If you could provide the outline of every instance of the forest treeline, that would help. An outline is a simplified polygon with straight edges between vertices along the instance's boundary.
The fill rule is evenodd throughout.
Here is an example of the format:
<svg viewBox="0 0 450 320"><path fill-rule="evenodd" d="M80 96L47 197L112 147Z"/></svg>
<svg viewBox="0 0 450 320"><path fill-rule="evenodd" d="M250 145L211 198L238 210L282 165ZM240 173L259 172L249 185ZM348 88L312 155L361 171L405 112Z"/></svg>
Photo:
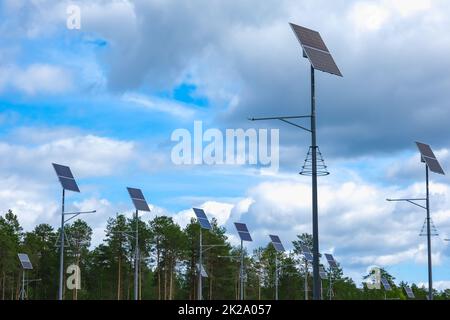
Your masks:
<svg viewBox="0 0 450 320"><path fill-rule="evenodd" d="M78 219L65 227L65 268L75 263L81 269L81 290L64 290L64 299L97 299L120 300L133 299L134 289L134 255L135 249L134 232L137 219L118 214L108 220L103 242L95 248L91 247L92 228L84 221ZM138 220L139 236L140 267L138 289L140 299L170 300L175 299L197 299L197 266L199 251L199 224L193 219L183 230L171 217L159 216L149 221ZM16 216L11 210L0 216L0 300L19 300L23 274L17 253L28 253L34 269L26 272L26 299L57 299L59 274L59 230L47 224L39 224L31 231L25 233ZM312 240L310 234L300 234L292 244L294 250L284 253L276 252L271 244L256 249L251 252L245 252L245 299L275 299L275 257L277 256L279 268L279 299L305 299L305 290L311 298L312 276L308 265L301 253L301 244L312 248ZM239 271L240 247L234 247L227 241L226 230L213 219L211 232L203 232L203 244L213 246L203 252L204 265L209 277L203 280L203 296L204 300L219 299L238 299L240 290ZM328 300L331 292L333 299L407 299L404 289L407 284L403 282L396 284L393 277L382 269L382 274L392 285L393 291L371 290L344 276L342 268L331 270L328 266L324 266L330 277L322 282L322 296ZM426 299L426 289L409 283L417 299ZM442 292L435 291L435 299L450 299L450 289ZM330 280L333 286L330 292Z"/></svg>

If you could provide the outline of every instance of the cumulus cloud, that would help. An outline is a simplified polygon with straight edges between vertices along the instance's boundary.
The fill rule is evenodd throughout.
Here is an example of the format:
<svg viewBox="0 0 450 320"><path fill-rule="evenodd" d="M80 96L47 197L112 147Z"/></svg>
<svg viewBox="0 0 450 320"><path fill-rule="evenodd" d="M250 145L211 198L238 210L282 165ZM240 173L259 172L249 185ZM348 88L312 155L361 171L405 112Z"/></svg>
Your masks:
<svg viewBox="0 0 450 320"><path fill-rule="evenodd" d="M333 180L321 183L319 195L320 246L322 252L332 252L342 264L346 274L355 276L358 281L369 265L378 265L387 268L406 263L427 265L427 247L423 237L418 236L425 217L424 210L400 204L396 205L385 201L388 196L393 194L402 195L407 194L412 197L416 197L423 192L421 184L414 184L404 189L393 187L383 187L360 179L356 182L339 183ZM266 245L269 241L268 234L279 234L288 250L292 249L292 241L296 239L296 235L303 233L311 233L311 203L310 186L308 182L300 179L275 180L263 182L247 190L247 198L232 202L215 203L211 210L230 213L223 223L227 228L229 240L235 245L239 244L233 224L236 220L247 224L255 242L248 244L249 248ZM434 221L439 230L447 230L450 226L450 200L448 196L450 189L448 185L432 183L431 188ZM441 237L433 239L433 260L436 266L442 265L447 252ZM190 209L179 213L180 217L194 217ZM204 207L209 206L205 202Z"/></svg>
<svg viewBox="0 0 450 320"><path fill-rule="evenodd" d="M62 67L45 64L33 64L23 69L15 66L0 67L0 90L6 87L10 87L18 91L27 95L46 94L59 94L64 93L71 89L73 86L70 73Z"/></svg>
<svg viewBox="0 0 450 320"><path fill-rule="evenodd" d="M433 141L438 147L449 147L441 132L445 130L450 112L447 106L450 78L446 71L450 66L446 53L450 50L448 14L450 7L447 1L435 0L356 1L336 2L331 5L325 0L311 0L299 2L293 0L235 3L224 1L203 1L194 6L178 1L78 1L82 14L82 34L106 39L109 48L97 56L106 77L105 81L112 92L129 92L145 90L151 97L163 91L169 92L187 80L196 85L198 92L209 99L218 127L248 126L247 116L307 113L309 100L309 82L306 61L302 60L299 46L288 25L291 21L319 30L333 53L344 74L343 80L320 74L317 78L317 99L319 114L319 143L328 155L347 157L412 149L410 142L414 140ZM8 20L33 21L23 26L28 30L34 30L40 17L48 15L50 24L57 25L65 15L64 6L67 2L44 1L16 4L8 1L7 10L20 10L27 13ZM299 143L298 130L283 127L281 145L291 147ZM33 92L33 85L22 85L22 91ZM143 104L154 108L158 106L151 99Z"/></svg>
<svg viewBox="0 0 450 320"><path fill-rule="evenodd" d="M4 142L0 142L0 150L10 157L0 159L0 168L6 172L18 171L26 174L32 172L36 174L40 171L49 172L53 169L49 165L53 162L70 165L79 177L90 176L102 176L111 174L119 167L130 160L135 156L134 150L135 146L133 142L116 140L108 138L87 134L88 135L64 136L59 136L46 142L35 145L16 144ZM33 132L38 129L28 129L28 135L33 137Z"/></svg>

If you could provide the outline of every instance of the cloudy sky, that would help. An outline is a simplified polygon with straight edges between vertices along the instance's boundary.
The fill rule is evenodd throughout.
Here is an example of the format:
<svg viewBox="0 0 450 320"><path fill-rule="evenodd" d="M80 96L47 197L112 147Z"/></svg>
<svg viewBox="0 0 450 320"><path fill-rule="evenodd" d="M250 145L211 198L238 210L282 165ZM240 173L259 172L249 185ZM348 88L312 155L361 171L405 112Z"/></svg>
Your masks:
<svg viewBox="0 0 450 320"><path fill-rule="evenodd" d="M450 100L450 3L445 0L375 0L371 1L289 0L248 1L116 0L62 1L50 0L3 0L0 5L0 211L13 209L26 229L31 230L37 223L49 223L57 228L60 212L60 186L51 167L52 162L70 165L80 185L81 194L68 194L67 200L70 210L99 210L96 214L85 218L95 229L95 244L100 243L107 218L119 212L130 214L132 207L125 186L141 187L154 210L142 217L149 220L156 214L168 214L184 226L193 215L191 208L198 205L228 229L230 240L237 244L233 221L247 222L255 241L248 248L267 244L269 233L279 234L288 249L297 234L311 231L311 200L310 179L298 175L309 146L309 136L300 130L278 123L253 123L246 120L250 116L307 114L309 106L309 67L288 24L292 22L320 31L344 76L340 78L317 72L318 143L332 174L319 180L320 247L322 252L332 252L343 265L345 273L358 281L370 265L378 265L387 269L399 280L426 284L426 241L419 234L425 218L425 211L407 204L385 202L387 197L424 197L424 170L413 141L422 141L432 145L445 170L450 167L450 144L449 138ZM201 120L205 129L280 128L280 172L268 175L259 166L177 166L171 162L172 132L179 128L193 131L194 120ZM432 216L440 235L433 239L434 278L437 288L450 288L450 249L444 240L450 236L450 178L432 174L431 178ZM67 7L72 4L81 8L81 30L67 29Z"/></svg>

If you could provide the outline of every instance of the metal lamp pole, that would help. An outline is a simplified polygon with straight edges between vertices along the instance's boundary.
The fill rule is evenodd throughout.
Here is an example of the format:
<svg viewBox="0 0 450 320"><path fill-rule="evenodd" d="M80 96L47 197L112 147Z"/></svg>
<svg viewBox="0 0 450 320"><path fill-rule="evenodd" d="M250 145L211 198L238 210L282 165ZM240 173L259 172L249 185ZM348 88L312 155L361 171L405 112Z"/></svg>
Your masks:
<svg viewBox="0 0 450 320"><path fill-rule="evenodd" d="M65 197L65 189L63 189L62 196L62 206L61 229L61 235L60 240L61 238L60 249L60 270L59 287L58 298L59 300L63 300L63 289L64 263L64 251L65 233L64 229L66 223L81 214L87 214L94 213L97 211L96 210L81 212L65 213L64 211ZM66 220L64 216L71 215L71 217L70 218Z"/></svg>
<svg viewBox="0 0 450 320"><path fill-rule="evenodd" d="M241 240L241 254L240 273L240 300L244 300L244 259L243 244L243 240Z"/></svg>
<svg viewBox="0 0 450 320"><path fill-rule="evenodd" d="M136 232L135 241L135 266L134 285L134 296L135 300L138 300L138 284L139 264L139 235L138 230L139 222L138 211L137 209L135 213L136 221L136 229L135 234Z"/></svg>
<svg viewBox="0 0 450 320"><path fill-rule="evenodd" d="M431 221L430 212L429 189L429 169L428 165L425 165L426 169L426 198L396 199L387 199L387 201L394 202L407 202L426 210L427 214L426 216L427 230L427 234L428 268L428 299L433 301L433 294L432 265L431 242ZM424 206L416 202L419 201L425 201L426 205Z"/></svg>
<svg viewBox="0 0 450 320"><path fill-rule="evenodd" d="M320 300L321 296L321 288L319 276L319 249L318 204L318 191L317 178L318 174L317 169L317 152L316 123L315 92L315 69L311 64L311 114L306 116L273 117L267 118L251 118L250 121L275 120L279 120L311 133L312 168L312 172L311 176L312 180L312 223L313 245L313 298L316 300ZM310 129L308 129L291 121L294 119L303 119L306 118L310 118Z"/></svg>
<svg viewBox="0 0 450 320"><path fill-rule="evenodd" d="M198 276L198 300L202 300L202 270L203 266L202 255L203 248L202 247L202 229L200 226L199 243L199 257Z"/></svg>

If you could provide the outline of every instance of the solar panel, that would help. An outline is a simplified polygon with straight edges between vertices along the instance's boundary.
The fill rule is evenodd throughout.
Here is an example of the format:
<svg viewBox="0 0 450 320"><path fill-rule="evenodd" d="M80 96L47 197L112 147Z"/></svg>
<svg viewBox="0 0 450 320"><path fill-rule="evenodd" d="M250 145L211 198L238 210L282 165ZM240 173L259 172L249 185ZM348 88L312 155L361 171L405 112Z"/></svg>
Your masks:
<svg viewBox="0 0 450 320"><path fill-rule="evenodd" d="M430 170L431 171L438 174L445 175L445 173L439 163L436 159L432 159L427 157L424 157L424 159Z"/></svg>
<svg viewBox="0 0 450 320"><path fill-rule="evenodd" d="M404 288L406 293L409 298L414 299L415 297L415 296L411 288L410 287L406 287Z"/></svg>
<svg viewBox="0 0 450 320"><path fill-rule="evenodd" d="M212 228L208 219L203 209L201 209L193 208L194 211L196 215L198 221L200 225L203 229L211 230Z"/></svg>
<svg viewBox="0 0 450 320"><path fill-rule="evenodd" d="M333 58L329 53L304 46L304 50L313 67L318 70L339 76L343 76L342 75Z"/></svg>
<svg viewBox="0 0 450 320"><path fill-rule="evenodd" d="M422 160L423 161L427 164L428 168L433 172L438 174L445 175L445 173L442 168L435 155L430 146L426 144L418 142L416 142L416 144L421 154Z"/></svg>
<svg viewBox="0 0 450 320"><path fill-rule="evenodd" d="M136 210L149 212L150 210L142 192L140 189L133 188L127 187L128 192L131 198Z"/></svg>
<svg viewBox="0 0 450 320"><path fill-rule="evenodd" d="M338 268L338 267L337 263L332 255L333 254L325 254L327 253L324 254L328 263L331 268Z"/></svg>
<svg viewBox="0 0 450 320"><path fill-rule="evenodd" d="M285 250L283 246L279 237L275 235L269 235L270 239L271 237L272 244L276 250L276 251L280 252L284 252Z"/></svg>
<svg viewBox="0 0 450 320"><path fill-rule="evenodd" d="M269 238L270 236L272 242L277 243L281 243L281 241L279 237L275 235L269 235Z"/></svg>
<svg viewBox="0 0 450 320"><path fill-rule="evenodd" d="M80 192L80 191L71 171L69 167L53 163L52 164L60 182L63 188L63 189L76 192Z"/></svg>
<svg viewBox="0 0 450 320"><path fill-rule="evenodd" d="M240 223L235 223L235 226L238 232L249 232L247 227L246 224Z"/></svg>
<svg viewBox="0 0 450 320"><path fill-rule="evenodd" d="M325 44L320 34L316 31L309 29L290 23L292 29L297 38L301 45L304 53L309 60L313 67L315 69L343 77L333 58Z"/></svg>
<svg viewBox="0 0 450 320"><path fill-rule="evenodd" d="M319 274L321 278L322 279L324 280L328 278L327 275L327 274L323 266L319 266Z"/></svg>
<svg viewBox="0 0 450 320"><path fill-rule="evenodd" d="M311 253L311 250L309 249L310 248L304 245L301 245L301 249L302 253Z"/></svg>
<svg viewBox="0 0 450 320"><path fill-rule="evenodd" d="M307 261L312 262L313 260L313 256L311 250L306 246L300 246L300 248L302 251L303 256L306 260Z"/></svg>
<svg viewBox="0 0 450 320"><path fill-rule="evenodd" d="M32 270L33 268L30 260L27 254L21 253L19 253L18 256L19 259L23 269L28 270Z"/></svg>
<svg viewBox="0 0 450 320"><path fill-rule="evenodd" d="M74 179L74 177L69 167L67 166L56 164L54 163L52 164L58 176L63 177Z"/></svg>
<svg viewBox="0 0 450 320"><path fill-rule="evenodd" d="M388 281L384 278L381 278L381 282L383 286L386 291L390 291L392 290L391 286Z"/></svg>
<svg viewBox="0 0 450 320"><path fill-rule="evenodd" d="M416 142L416 144L422 156L425 156L431 158L436 159L436 157L430 146L426 144L418 142Z"/></svg>
<svg viewBox="0 0 450 320"><path fill-rule="evenodd" d="M201 269L198 263L197 264L197 271L201 270L200 271L201 275L203 278L208 278L208 275L203 265L202 264Z"/></svg>
<svg viewBox="0 0 450 320"><path fill-rule="evenodd" d="M249 232L248 233L248 229L246 225L242 223L234 223L239 235L241 240L243 241L247 241L251 242L252 240L252 239Z"/></svg>
<svg viewBox="0 0 450 320"><path fill-rule="evenodd" d="M304 258L308 261L312 262L313 260L313 256L310 250L307 246L301 245L302 254L304 255Z"/></svg>
<svg viewBox="0 0 450 320"><path fill-rule="evenodd" d="M136 199L144 200L145 202L145 198L141 190L140 189L132 188L127 188L130 196L131 198Z"/></svg>
<svg viewBox="0 0 450 320"><path fill-rule="evenodd" d="M316 31L290 23L291 27L292 28L300 43L304 45L328 52L330 52L329 51L322 39L320 34Z"/></svg>

